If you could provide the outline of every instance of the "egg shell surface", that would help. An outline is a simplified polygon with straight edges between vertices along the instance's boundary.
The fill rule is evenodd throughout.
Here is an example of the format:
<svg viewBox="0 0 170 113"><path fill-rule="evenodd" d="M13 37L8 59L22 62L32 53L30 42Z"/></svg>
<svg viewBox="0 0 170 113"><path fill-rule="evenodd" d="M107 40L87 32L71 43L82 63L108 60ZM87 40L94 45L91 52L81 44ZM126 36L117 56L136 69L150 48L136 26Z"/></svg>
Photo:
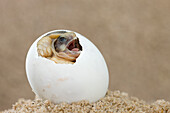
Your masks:
<svg viewBox="0 0 170 113"><path fill-rule="evenodd" d="M66 102L68 103L75 102L83 100L87 100L90 102L94 102L105 96L106 93L108 88L109 80L109 75L107 66L103 57L99 50L98 50L94 44L85 37L81 35L78 33L74 32L79 39L82 50L80 56L75 60L77 61L73 64L57 64L53 61L43 57L39 56L37 50L37 42L43 37L50 33L54 33L57 31L62 31L73 32L69 30L55 30L47 33L46 33L38 38L32 45L29 50L26 59L26 72L28 80L32 89L35 94L41 98L49 100L55 103Z"/></svg>

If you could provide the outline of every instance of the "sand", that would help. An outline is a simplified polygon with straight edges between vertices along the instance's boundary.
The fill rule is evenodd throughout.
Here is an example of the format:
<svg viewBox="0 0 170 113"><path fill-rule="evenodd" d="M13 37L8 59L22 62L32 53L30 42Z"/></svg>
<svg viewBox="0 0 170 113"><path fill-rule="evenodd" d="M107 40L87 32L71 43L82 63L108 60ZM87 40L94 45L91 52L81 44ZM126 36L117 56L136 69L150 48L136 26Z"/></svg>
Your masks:
<svg viewBox="0 0 170 113"><path fill-rule="evenodd" d="M85 100L79 102L71 103L73 104L62 103L58 104L54 104L47 100L43 100L36 97L34 100L30 100L20 99L12 106L12 109L6 110L1 113L5 113L22 112L30 112L43 113L41 112L48 113L55 113L53 112L62 113L72 112L79 113L106 113L104 112L111 113L122 113L126 112L131 113L135 112L140 113L170 113L170 102L168 102L164 100L158 100L153 103L149 104L146 103L146 102L135 97L129 97L127 93L118 91L108 91L105 97L94 103L89 103L89 102Z"/></svg>

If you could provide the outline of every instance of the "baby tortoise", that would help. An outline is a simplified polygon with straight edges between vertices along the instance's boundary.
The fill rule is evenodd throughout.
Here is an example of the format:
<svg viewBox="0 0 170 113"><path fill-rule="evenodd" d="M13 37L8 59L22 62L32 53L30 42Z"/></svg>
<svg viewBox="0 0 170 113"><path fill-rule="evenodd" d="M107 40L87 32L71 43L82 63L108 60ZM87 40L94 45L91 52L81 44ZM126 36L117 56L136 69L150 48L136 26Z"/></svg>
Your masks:
<svg viewBox="0 0 170 113"><path fill-rule="evenodd" d="M82 47L79 42L79 40L75 33L73 32L57 31L59 32L52 33L47 35L38 41L37 46L38 55L44 57L45 57L52 60L56 63L66 63L73 64L76 60L80 54L81 50L82 52Z"/></svg>

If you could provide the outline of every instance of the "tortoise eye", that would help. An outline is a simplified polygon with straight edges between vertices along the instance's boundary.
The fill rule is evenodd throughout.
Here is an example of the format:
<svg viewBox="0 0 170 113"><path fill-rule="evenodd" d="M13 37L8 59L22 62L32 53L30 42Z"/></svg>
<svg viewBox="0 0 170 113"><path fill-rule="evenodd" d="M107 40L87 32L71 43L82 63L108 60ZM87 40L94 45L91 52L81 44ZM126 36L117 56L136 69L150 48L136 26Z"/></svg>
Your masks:
<svg viewBox="0 0 170 113"><path fill-rule="evenodd" d="M63 43L67 41L68 40L64 37L59 37L59 39L58 39L60 43Z"/></svg>

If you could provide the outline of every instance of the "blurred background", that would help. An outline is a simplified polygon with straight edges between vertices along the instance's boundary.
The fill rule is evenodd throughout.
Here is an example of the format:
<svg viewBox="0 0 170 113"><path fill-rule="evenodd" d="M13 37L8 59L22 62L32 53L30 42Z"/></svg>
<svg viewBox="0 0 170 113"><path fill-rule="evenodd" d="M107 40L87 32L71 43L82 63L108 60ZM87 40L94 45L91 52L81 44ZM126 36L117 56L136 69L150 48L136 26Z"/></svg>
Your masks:
<svg viewBox="0 0 170 113"><path fill-rule="evenodd" d="M128 0L81 0L28 0L30 1L22 0L0 0L0 76L0 111L11 107L19 98L34 99L34 95L27 80L25 70L25 60L27 52L32 43L41 35L49 31L57 29L67 29L75 31L82 34L91 40L99 49L103 55L107 63L110 74L110 81L109 90L119 90L127 93L131 96L135 96L148 102L154 101L157 99L164 99L170 102L170 11L170 1L166 0Z"/></svg>

